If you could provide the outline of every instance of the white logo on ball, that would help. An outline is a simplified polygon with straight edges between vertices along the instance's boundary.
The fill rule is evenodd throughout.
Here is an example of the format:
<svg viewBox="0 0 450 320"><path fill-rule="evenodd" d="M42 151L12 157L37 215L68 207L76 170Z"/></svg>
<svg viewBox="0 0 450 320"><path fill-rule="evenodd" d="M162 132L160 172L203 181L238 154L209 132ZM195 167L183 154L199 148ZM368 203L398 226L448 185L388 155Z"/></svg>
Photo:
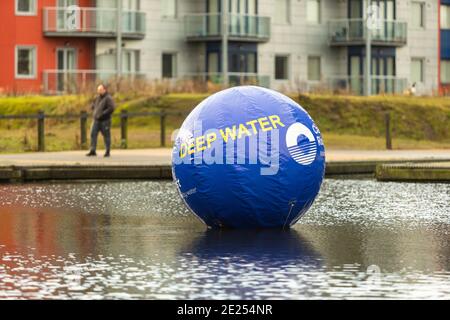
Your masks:
<svg viewBox="0 0 450 320"><path fill-rule="evenodd" d="M288 128L286 135L286 141L287 147L293 159L298 163L302 165L307 165L311 164L314 160L316 156L317 148L316 144L316 140L312 132L304 125L300 123L294 123ZM307 138L298 143L298 137L302 135Z"/></svg>

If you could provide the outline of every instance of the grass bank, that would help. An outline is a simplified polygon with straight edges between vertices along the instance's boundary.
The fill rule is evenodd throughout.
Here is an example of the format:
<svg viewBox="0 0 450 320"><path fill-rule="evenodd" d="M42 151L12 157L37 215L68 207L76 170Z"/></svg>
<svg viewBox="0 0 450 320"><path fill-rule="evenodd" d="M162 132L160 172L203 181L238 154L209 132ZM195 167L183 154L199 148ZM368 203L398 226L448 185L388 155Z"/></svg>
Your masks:
<svg viewBox="0 0 450 320"><path fill-rule="evenodd" d="M339 96L325 95L291 96L310 113L323 133L325 143L328 148L361 149L383 149L385 132L384 117L386 112L390 112L394 149L432 148L450 148L450 98L428 97L379 96L371 97ZM0 114L29 114L36 113L40 110L50 114L77 113L88 109L91 97L83 96L39 97L14 97L0 98ZM117 96L118 112L125 109L129 112L157 111L162 110L188 112L209 95L206 94L168 94L170 95L137 97L131 96ZM36 150L36 135L35 120L0 120L0 152L17 152ZM55 120L46 120L46 145L48 151L79 149L79 121ZM159 143L159 117L154 117L129 119L129 148L138 148L157 147ZM167 145L170 145L170 135L173 130L179 128L185 116L172 115L167 117ZM113 139L116 149L120 144L119 118L113 121Z"/></svg>

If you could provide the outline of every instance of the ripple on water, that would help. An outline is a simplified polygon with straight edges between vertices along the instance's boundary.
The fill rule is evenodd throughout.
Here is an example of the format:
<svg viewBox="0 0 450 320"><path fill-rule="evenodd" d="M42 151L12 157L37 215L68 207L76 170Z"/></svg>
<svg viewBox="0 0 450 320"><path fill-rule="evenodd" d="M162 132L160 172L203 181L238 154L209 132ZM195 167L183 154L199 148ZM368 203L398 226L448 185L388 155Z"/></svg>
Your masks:
<svg viewBox="0 0 450 320"><path fill-rule="evenodd" d="M371 180L328 180L324 182L320 195L310 211L292 231L285 233L277 231L206 231L192 217L183 205L173 184L168 182L73 183L0 186L0 218L3 228L0 234L0 298L117 299L202 299L206 298L229 299L370 298L450 299L450 245L449 241L450 219L450 184L381 183ZM373 264L379 269L379 273L366 272Z"/></svg>

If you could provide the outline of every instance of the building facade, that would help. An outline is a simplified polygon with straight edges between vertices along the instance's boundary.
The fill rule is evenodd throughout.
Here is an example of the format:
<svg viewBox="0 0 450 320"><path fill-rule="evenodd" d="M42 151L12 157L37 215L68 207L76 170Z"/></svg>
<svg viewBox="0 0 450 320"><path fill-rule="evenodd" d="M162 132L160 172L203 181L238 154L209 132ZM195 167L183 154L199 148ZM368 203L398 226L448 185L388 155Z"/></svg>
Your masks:
<svg viewBox="0 0 450 320"><path fill-rule="evenodd" d="M75 90L90 82L110 79L118 74L123 77L137 77L149 80L168 79L193 79L233 85L251 83L287 91L337 90L356 94L373 93L401 93L412 87L420 94L448 93L450 86L450 0L370 0L334 0L4 0L0 4L0 90L8 92L41 92L54 93ZM370 39L370 79L366 78L367 35ZM365 18L369 9L376 19L368 31Z"/></svg>
<svg viewBox="0 0 450 320"><path fill-rule="evenodd" d="M440 37L439 42L440 46L439 55L439 61L440 65L439 70L440 74L439 76L441 93L448 95L450 94L450 0L441 0L439 11L440 11L439 18L440 33L439 36Z"/></svg>
<svg viewBox="0 0 450 320"><path fill-rule="evenodd" d="M46 0L24 1L7 0L0 3L0 91L16 93L42 92L45 74L48 70L65 69L94 69L94 57L91 49L96 39L89 38L61 37L46 37L43 28L43 17L45 8L49 6L55 6L55 0ZM88 0L80 0L80 5L90 5Z"/></svg>

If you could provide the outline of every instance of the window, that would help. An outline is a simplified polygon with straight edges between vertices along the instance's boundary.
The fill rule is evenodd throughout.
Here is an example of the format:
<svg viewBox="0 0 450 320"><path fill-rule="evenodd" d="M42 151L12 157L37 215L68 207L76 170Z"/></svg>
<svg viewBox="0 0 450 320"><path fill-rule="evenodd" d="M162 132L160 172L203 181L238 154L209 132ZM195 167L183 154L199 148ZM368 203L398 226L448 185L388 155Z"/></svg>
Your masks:
<svg viewBox="0 0 450 320"><path fill-rule="evenodd" d="M450 84L450 60L441 60L441 83L446 84Z"/></svg>
<svg viewBox="0 0 450 320"><path fill-rule="evenodd" d="M275 59L275 79L278 80L284 80L288 79L288 56L276 56Z"/></svg>
<svg viewBox="0 0 450 320"><path fill-rule="evenodd" d="M36 78L36 48L31 46L20 46L16 48L16 52L15 56L16 60L15 67L16 78Z"/></svg>
<svg viewBox="0 0 450 320"><path fill-rule="evenodd" d="M290 0L277 0L275 1L274 16L274 22L278 24L286 24L290 23Z"/></svg>
<svg viewBox="0 0 450 320"><path fill-rule="evenodd" d="M139 11L140 9L140 0L123 0L123 6L124 10L133 11ZM70 1L74 1L74 0L68 0ZM75 2L77 2L77 0L75 0Z"/></svg>
<svg viewBox="0 0 450 320"><path fill-rule="evenodd" d="M424 28L425 26L425 3L421 2L412 2L412 26L416 28Z"/></svg>
<svg viewBox="0 0 450 320"><path fill-rule="evenodd" d="M320 24L321 15L320 4L320 0L307 0L307 8L306 12L307 16L307 22L313 24Z"/></svg>
<svg viewBox="0 0 450 320"><path fill-rule="evenodd" d="M256 73L257 71L257 67L256 60L257 62L256 53L254 52L250 53L247 53L247 72L252 73Z"/></svg>
<svg viewBox="0 0 450 320"><path fill-rule="evenodd" d="M450 29L450 5L441 5L441 20L441 29Z"/></svg>
<svg viewBox="0 0 450 320"><path fill-rule="evenodd" d="M123 53L122 65L123 71L124 73L133 74L139 72L140 66L140 51L138 50L124 50Z"/></svg>
<svg viewBox="0 0 450 320"><path fill-rule="evenodd" d="M37 13L37 0L16 0L16 15L36 15Z"/></svg>
<svg viewBox="0 0 450 320"><path fill-rule="evenodd" d="M217 52L209 52L208 55L208 70L207 68L208 73L218 73L220 72L219 67L219 53Z"/></svg>
<svg viewBox="0 0 450 320"><path fill-rule="evenodd" d="M349 10L350 10L349 14L349 18L352 19L357 19L362 18L363 13L362 10L363 5L361 0L351 0L350 3Z"/></svg>
<svg viewBox="0 0 450 320"><path fill-rule="evenodd" d="M413 83L417 83L424 82L424 60L419 58L412 58L411 63L411 82Z"/></svg>
<svg viewBox="0 0 450 320"><path fill-rule="evenodd" d="M258 14L257 10L258 6L258 0L249 0L248 3L248 7L247 14L252 15L256 15Z"/></svg>
<svg viewBox="0 0 450 320"><path fill-rule="evenodd" d="M164 17L175 18L177 14L177 0L161 0L161 13L162 17Z"/></svg>
<svg viewBox="0 0 450 320"><path fill-rule="evenodd" d="M176 76L176 54L170 53L164 53L162 56L162 77L165 78L175 78Z"/></svg>
<svg viewBox="0 0 450 320"><path fill-rule="evenodd" d="M308 79L310 81L320 81L321 79L321 58L316 56L309 56L308 59L308 67L307 65Z"/></svg>

